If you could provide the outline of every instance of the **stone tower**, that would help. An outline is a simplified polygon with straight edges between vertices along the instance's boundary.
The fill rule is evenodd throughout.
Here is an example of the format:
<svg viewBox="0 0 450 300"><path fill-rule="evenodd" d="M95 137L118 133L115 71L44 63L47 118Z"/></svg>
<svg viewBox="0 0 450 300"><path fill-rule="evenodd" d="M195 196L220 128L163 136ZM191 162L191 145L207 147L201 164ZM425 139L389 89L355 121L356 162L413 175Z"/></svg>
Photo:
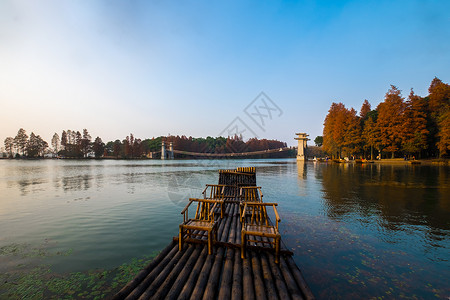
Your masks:
<svg viewBox="0 0 450 300"><path fill-rule="evenodd" d="M298 145L297 160L302 161L306 160L305 151L305 150L307 146L307 141L310 140L306 137L310 136L305 133L296 133L296 134L298 137L294 139L297 140L298 140Z"/></svg>

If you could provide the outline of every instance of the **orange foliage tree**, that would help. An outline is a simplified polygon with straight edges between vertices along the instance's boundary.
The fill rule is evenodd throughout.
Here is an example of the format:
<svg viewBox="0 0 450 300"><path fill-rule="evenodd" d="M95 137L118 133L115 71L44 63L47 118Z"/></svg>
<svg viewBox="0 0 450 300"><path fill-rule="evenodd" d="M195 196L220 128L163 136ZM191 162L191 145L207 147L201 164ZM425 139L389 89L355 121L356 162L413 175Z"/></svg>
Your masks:
<svg viewBox="0 0 450 300"><path fill-rule="evenodd" d="M346 112L346 120L345 124L346 126L344 134L344 140L343 147L344 151L346 151L348 155L356 154L361 152L362 147L361 130L362 132L360 119L357 115L356 111L352 108Z"/></svg>
<svg viewBox="0 0 450 300"><path fill-rule="evenodd" d="M450 154L450 85L442 82L439 78L433 78L429 88L429 95L423 98L415 94L412 89L407 101L403 98L399 89L392 85L386 94L383 102L379 104L375 110L371 110L371 104L365 99L358 116L353 108L348 111L343 103L332 103L324 122L323 137L323 149L334 157L340 157L343 151L350 155L369 149L373 160L373 150L390 152L393 159L399 152L412 155L441 156Z"/></svg>
<svg viewBox="0 0 450 300"><path fill-rule="evenodd" d="M440 157L448 152L450 146L449 141L450 137L449 134L450 128L449 130L450 90L450 85L443 83L439 78L434 78L430 85L429 90L428 102L429 120L431 124L430 128L431 136L431 142L432 146L436 146Z"/></svg>
<svg viewBox="0 0 450 300"><path fill-rule="evenodd" d="M374 159L373 150L375 149L380 150L381 142L379 138L380 137L379 128L374 120L375 117L371 116L370 115L364 124L364 128L362 132L362 139L364 144L364 148L366 149L370 149L370 159L372 160Z"/></svg>
<svg viewBox="0 0 450 300"><path fill-rule="evenodd" d="M346 124L345 124L347 117L347 110L343 103L332 103L329 112L326 117L324 122L323 139L323 147L326 152L331 153L333 157L340 157L342 148L344 144L344 136L346 128Z"/></svg>
<svg viewBox="0 0 450 300"><path fill-rule="evenodd" d="M420 151L427 148L427 138L429 131L427 130L426 109L426 101L419 96L414 94L412 89L407 102L406 103L406 107L404 113L404 122L402 126L402 150L408 153L419 153L420 157Z"/></svg>
<svg viewBox="0 0 450 300"><path fill-rule="evenodd" d="M391 89L386 94L385 101L379 104L377 108L378 112L377 126L379 128L381 144L384 148L383 150L391 153L392 158L394 158L394 153L400 149L403 136L402 133L402 126L404 122L404 113L406 105L400 91L395 86L391 85Z"/></svg>

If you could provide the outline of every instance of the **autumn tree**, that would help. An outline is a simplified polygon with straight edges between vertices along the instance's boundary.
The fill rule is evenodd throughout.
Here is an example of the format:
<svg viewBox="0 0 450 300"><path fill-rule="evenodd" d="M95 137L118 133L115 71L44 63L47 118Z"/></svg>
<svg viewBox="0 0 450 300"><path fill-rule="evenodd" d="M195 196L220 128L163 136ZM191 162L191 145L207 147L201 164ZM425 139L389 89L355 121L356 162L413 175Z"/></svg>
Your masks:
<svg viewBox="0 0 450 300"><path fill-rule="evenodd" d="M96 158L98 158L102 156L104 152L105 148L105 144L103 143L101 138L100 137L96 137L93 143L93 150Z"/></svg>
<svg viewBox="0 0 450 300"><path fill-rule="evenodd" d="M19 151L24 155L28 140L28 136L23 128L20 128L15 138L14 137L14 142L15 146L19 153Z"/></svg>
<svg viewBox="0 0 450 300"><path fill-rule="evenodd" d="M370 149L370 159L373 160L374 158L374 149L380 150L380 148L381 142L379 138L380 136L379 129L377 125L375 120L375 116L369 116L367 120L365 121L364 126L362 133L362 139L364 144L364 148L366 149Z"/></svg>
<svg viewBox="0 0 450 300"><path fill-rule="evenodd" d="M440 157L446 153L448 148L448 118L450 107L450 85L443 83L439 78L434 78L430 85L429 90L428 102L429 118L430 144L438 149Z"/></svg>
<svg viewBox="0 0 450 300"><path fill-rule="evenodd" d="M329 112L326 117L324 122L323 139L323 147L325 151L339 158L341 155L342 148L345 142L344 138L345 132L347 125L347 121L348 117L347 115L348 111L343 103L332 103Z"/></svg>
<svg viewBox="0 0 450 300"><path fill-rule="evenodd" d="M356 111L352 108L346 111L346 118L343 126L345 126L343 148L347 153L348 155L352 155L360 152L362 147L361 131L361 125L360 118L356 115Z"/></svg>
<svg viewBox="0 0 450 300"><path fill-rule="evenodd" d="M12 157L13 155L14 142L14 138L10 137L8 137L4 140L5 150L9 155L9 157Z"/></svg>
<svg viewBox="0 0 450 300"><path fill-rule="evenodd" d="M404 122L404 113L406 105L400 91L395 86L391 85L391 87L386 94L384 102L380 103L377 108L378 116L377 124L380 131L380 137L381 143L384 148L383 151L391 152L392 158L393 158L396 151L400 150L403 136L402 135L402 126Z"/></svg>
<svg viewBox="0 0 450 300"><path fill-rule="evenodd" d="M367 116L367 115L371 110L371 106L367 99L365 99L361 108L360 112L360 116L361 120L365 120Z"/></svg>
<svg viewBox="0 0 450 300"><path fill-rule="evenodd" d="M427 129L427 115L426 111L427 107L427 104L425 100L419 96L414 94L412 88L410 94L406 103L403 120L402 129L402 150L408 153L419 153L420 157L420 151L427 148L427 136L429 132Z"/></svg>
<svg viewBox="0 0 450 300"><path fill-rule="evenodd" d="M446 111L441 114L439 119L438 120L439 131L438 132L438 140L437 145L440 155L441 158L444 154L450 153L450 109L446 109Z"/></svg>
<svg viewBox="0 0 450 300"><path fill-rule="evenodd" d="M60 148L60 139L58 134L56 133L55 132L52 138L51 143L51 144L53 148L54 153L58 153L58 152Z"/></svg>

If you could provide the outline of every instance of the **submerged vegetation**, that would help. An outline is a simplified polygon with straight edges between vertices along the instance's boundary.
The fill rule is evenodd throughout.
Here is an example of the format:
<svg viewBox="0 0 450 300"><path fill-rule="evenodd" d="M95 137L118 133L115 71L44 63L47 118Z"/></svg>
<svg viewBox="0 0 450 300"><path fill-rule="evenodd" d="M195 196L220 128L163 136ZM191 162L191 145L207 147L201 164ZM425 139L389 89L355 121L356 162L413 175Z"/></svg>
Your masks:
<svg viewBox="0 0 450 300"><path fill-rule="evenodd" d="M0 261L17 264L13 271L0 271L0 298L11 299L102 299L112 295L127 283L157 255L157 252L139 259L135 258L130 261L115 268L106 270L100 269L62 274L53 271L50 265L45 263L45 259L58 255L70 256L71 250L63 253L59 252L54 253L46 250L45 244L35 248L27 244L12 244L0 248Z"/></svg>

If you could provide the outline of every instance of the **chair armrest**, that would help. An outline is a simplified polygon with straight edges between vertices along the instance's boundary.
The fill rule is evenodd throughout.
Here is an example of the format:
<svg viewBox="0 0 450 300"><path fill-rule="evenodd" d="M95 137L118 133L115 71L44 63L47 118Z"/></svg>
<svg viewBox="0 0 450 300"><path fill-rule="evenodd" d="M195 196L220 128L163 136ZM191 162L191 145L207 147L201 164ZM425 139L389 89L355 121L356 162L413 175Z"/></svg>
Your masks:
<svg viewBox="0 0 450 300"><path fill-rule="evenodd" d="M181 214L183 214L183 223L186 223L189 217L188 211L188 207L192 204L193 201L190 199L188 204L186 206L182 211Z"/></svg>
<svg viewBox="0 0 450 300"><path fill-rule="evenodd" d="M212 208L211 208L208 216L211 217L212 215L214 221L214 210L216 207L218 203L217 202L213 204Z"/></svg>
<svg viewBox="0 0 450 300"><path fill-rule="evenodd" d="M244 225L245 221L245 217L244 219L246 212L247 206L247 202L246 204L245 202L244 207L242 211L242 214L240 215L241 223L243 223Z"/></svg>
<svg viewBox="0 0 450 300"><path fill-rule="evenodd" d="M188 207L192 204L193 200L189 199L189 202L186 206L181 212L181 214L183 214L187 211Z"/></svg>
<svg viewBox="0 0 450 300"><path fill-rule="evenodd" d="M281 218L279 216L278 212L276 208L276 206L274 203L273 207L276 219L276 228L278 231L278 223L281 222Z"/></svg>
<svg viewBox="0 0 450 300"><path fill-rule="evenodd" d="M259 191L260 197L261 202L262 200L263 194L261 188L262 187L257 187Z"/></svg>

